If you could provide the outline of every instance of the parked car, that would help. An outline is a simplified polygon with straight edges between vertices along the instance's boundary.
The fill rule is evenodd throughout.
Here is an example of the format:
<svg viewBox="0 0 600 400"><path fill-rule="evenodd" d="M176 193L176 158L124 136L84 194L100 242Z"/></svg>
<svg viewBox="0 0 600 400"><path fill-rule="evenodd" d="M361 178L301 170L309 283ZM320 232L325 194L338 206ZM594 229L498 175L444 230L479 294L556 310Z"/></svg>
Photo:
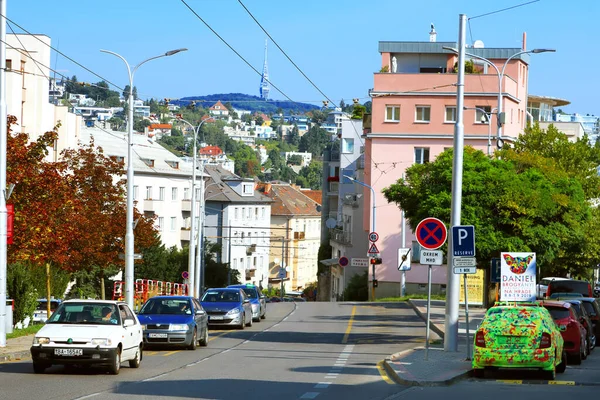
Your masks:
<svg viewBox="0 0 600 400"><path fill-rule="evenodd" d="M538 299L542 299L546 297L548 286L549 283L553 281L568 280L568 278L554 277L545 277L538 282L537 287L537 297Z"/></svg>
<svg viewBox="0 0 600 400"><path fill-rule="evenodd" d="M590 354L595 347L596 338L591 320L584 306L582 301L578 299L566 298L563 300L571 303L576 311L580 321L585 328L587 332L587 336L588 354Z"/></svg>
<svg viewBox="0 0 600 400"><path fill-rule="evenodd" d="M52 365L97 365L108 366L110 374L119 374L121 362L128 361L131 368L138 368L142 359L143 343L142 328L137 318L126 303L117 301L89 300L76 299L62 302L43 327L36 333L30 350L33 362L33 369L35 373L42 373Z"/></svg>
<svg viewBox="0 0 600 400"><path fill-rule="evenodd" d="M256 322L260 322L260 320L266 318L266 303L265 296L262 294L257 286L249 284L244 285L231 285L227 288L238 288L243 290L250 300L253 320Z"/></svg>
<svg viewBox="0 0 600 400"><path fill-rule="evenodd" d="M549 380L554 379L556 372L564 372L566 368L567 358L561 333L547 309L537 304L517 305L506 305L493 306L487 311L475 335L472 365L474 376L482 376L486 368L537 368L543 371Z"/></svg>
<svg viewBox="0 0 600 400"><path fill-rule="evenodd" d="M144 330L144 345L168 345L185 346L191 350L195 350L198 344L202 346L208 346L208 317L198 300L190 296L156 296L147 300L141 308L138 314L138 318Z"/></svg>
<svg viewBox="0 0 600 400"><path fill-rule="evenodd" d="M596 282L594 289L594 297L600 297L600 282Z"/></svg>
<svg viewBox="0 0 600 400"><path fill-rule="evenodd" d="M47 311L47 303L48 305L47 299L43 298L38 300L38 304L34 312L33 319L33 323L45 323L48 318ZM50 304L51 313L53 313L60 304L62 300L56 299L52 299L51 297Z"/></svg>
<svg viewBox="0 0 600 400"><path fill-rule="evenodd" d="M242 289L236 288L218 288L214 289L208 289L203 296L200 303L208 315L208 322L209 326L214 325L236 326L240 329L244 329L245 326L252 327L252 312L250 300Z"/></svg>
<svg viewBox="0 0 600 400"><path fill-rule="evenodd" d="M598 304L598 300L595 298L585 297L579 298L583 303L583 305L591 321L593 328L594 334L596 338L600 338L600 304Z"/></svg>
<svg viewBox="0 0 600 400"><path fill-rule="evenodd" d="M557 292L568 293L579 293L583 297L593 297L593 292L591 284L587 281L579 280L566 279L564 280L554 280L549 282L547 288L546 297L550 298L552 294Z"/></svg>
<svg viewBox="0 0 600 400"><path fill-rule="evenodd" d="M565 350L569 358L569 363L572 362L578 365L587 358L588 351L587 344L587 333L571 303L562 301L545 300L540 302L550 313L562 334Z"/></svg>

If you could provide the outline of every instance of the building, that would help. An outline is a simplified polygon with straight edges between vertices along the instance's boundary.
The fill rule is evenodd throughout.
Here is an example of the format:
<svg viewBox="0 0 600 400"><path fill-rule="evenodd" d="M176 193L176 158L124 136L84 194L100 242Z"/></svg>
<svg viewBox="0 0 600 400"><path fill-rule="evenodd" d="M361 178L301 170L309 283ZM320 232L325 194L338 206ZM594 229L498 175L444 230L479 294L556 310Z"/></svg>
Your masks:
<svg viewBox="0 0 600 400"><path fill-rule="evenodd" d="M153 123L155 124L150 124L146 129L148 136L152 137L156 136L158 138L165 135L170 136L171 134L172 126L171 124Z"/></svg>
<svg viewBox="0 0 600 400"><path fill-rule="evenodd" d="M600 117L592 115L583 115L576 113L570 115L566 114L556 113L556 119L557 123L577 123L582 125L585 133L594 145L600 134Z"/></svg>
<svg viewBox="0 0 600 400"><path fill-rule="evenodd" d="M150 113L150 106L145 106L143 100L137 99L138 100L134 100L134 106L133 111L134 117L147 118L149 118L151 114Z"/></svg>
<svg viewBox="0 0 600 400"><path fill-rule="evenodd" d="M456 106L456 90L457 74L453 71L458 59L457 54L443 47L456 47L456 42L378 42L382 69L374 75L374 84L370 94L372 101L371 128L365 132L365 157L364 182L373 187L377 199L372 198L370 189L363 189L363 227L375 226L379 236L378 246L383 262L376 267L375 275L379 283L375 297L399 296L398 248L402 247L403 235L407 246L413 247L413 269L406 273L407 282L421 284L426 277L419 272L427 268L418 264L419 247L413 239L412 226L401 227L401 211L397 206L380 207L373 224L370 207L376 199L377 205L388 205L381 190L396 182L412 164L429 162L447 148L452 148L457 111ZM505 118L503 129L503 141L514 141L526 126L529 54L514 55L526 49L525 36L522 48L487 48L479 41L468 52L487 59L501 70L508 59L504 75L500 77L493 68L486 63L473 58L474 72L465 74L464 119L464 144L486 152L491 129L486 116L493 115L498 103L499 78L502 85L501 100ZM444 290L446 282L446 266L433 269L433 284ZM373 277L369 274L369 286ZM493 126L497 122L492 118Z"/></svg>
<svg viewBox="0 0 600 400"><path fill-rule="evenodd" d="M217 256L217 261L229 264L233 270L239 271L242 283L252 283L262 287L267 287L269 276L269 251L271 243L271 206L272 200L255 189L255 182L250 179L244 179L218 166L205 166L205 170L208 177L205 194L206 204L205 235L206 239L221 246L221 251Z"/></svg>
<svg viewBox="0 0 600 400"><path fill-rule="evenodd" d="M224 153L219 155L214 156L206 155L199 155L198 158L199 161L204 162L204 165L219 166L223 169L233 174L235 170L235 160L231 159Z"/></svg>
<svg viewBox="0 0 600 400"><path fill-rule="evenodd" d="M530 95L528 97L527 111L530 122L539 124L541 129L548 129L549 125L554 125L557 129L565 134L573 141L583 137L587 133L593 144L596 141L592 131L587 132L583 124L580 122L565 118L555 110L555 107L565 106L571 103L567 100L544 96Z"/></svg>
<svg viewBox="0 0 600 400"><path fill-rule="evenodd" d="M286 270L285 285L286 290L303 290L309 283L317 281L318 261L318 253L320 242L320 226L321 214L318 208L319 204L289 184L283 183L267 183L260 185L260 191L266 196L272 199L271 214L272 245L269 258L270 274L269 283L277 287L281 284L281 278L278 274L283 266Z"/></svg>
<svg viewBox="0 0 600 400"><path fill-rule="evenodd" d="M220 102L222 101L217 101L213 106L209 107L209 112L212 116L216 116L225 117L229 115L229 110Z"/></svg>
<svg viewBox="0 0 600 400"><path fill-rule="evenodd" d="M223 152L218 146L204 146L199 150L199 154L201 155L210 156L218 156L224 153Z"/></svg>
<svg viewBox="0 0 600 400"><path fill-rule="evenodd" d="M282 154L287 162L291 156L299 156L302 158L302 162L300 166L305 167L303 166L308 166L312 160L312 153L308 152L283 152Z"/></svg>
<svg viewBox="0 0 600 400"><path fill-rule="evenodd" d="M168 248L174 246L181 249L184 245L189 245L191 220L191 190L192 164L182 160L156 142L149 140L145 135L133 134L133 156L132 165L134 169L134 180L133 197L135 206L139 212L151 217L156 217L156 227L161 238L161 242ZM81 144L89 144L92 137L96 146L103 149L105 155L127 164L127 133L118 131L111 131L104 129L83 127L81 131ZM200 207L196 205L196 215L199 215Z"/></svg>

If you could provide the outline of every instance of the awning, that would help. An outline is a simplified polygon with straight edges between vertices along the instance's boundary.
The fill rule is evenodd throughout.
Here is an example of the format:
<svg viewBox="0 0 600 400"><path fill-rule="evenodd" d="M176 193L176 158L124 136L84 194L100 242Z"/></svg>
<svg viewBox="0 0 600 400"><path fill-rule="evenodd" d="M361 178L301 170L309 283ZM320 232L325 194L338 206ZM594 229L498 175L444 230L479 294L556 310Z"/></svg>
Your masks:
<svg viewBox="0 0 600 400"><path fill-rule="evenodd" d="M339 258L332 258L328 259L320 260L319 262L327 266L339 265Z"/></svg>

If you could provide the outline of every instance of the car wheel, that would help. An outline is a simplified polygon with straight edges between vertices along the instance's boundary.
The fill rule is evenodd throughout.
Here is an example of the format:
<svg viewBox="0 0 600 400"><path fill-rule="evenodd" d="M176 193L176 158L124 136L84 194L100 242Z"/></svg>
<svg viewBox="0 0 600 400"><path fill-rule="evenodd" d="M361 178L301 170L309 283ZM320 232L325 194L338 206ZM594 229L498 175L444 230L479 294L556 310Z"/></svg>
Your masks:
<svg viewBox="0 0 600 400"><path fill-rule="evenodd" d="M118 348L113 359L109 369L110 374L114 375L118 375L120 371L121 361L121 352L120 348Z"/></svg>
<svg viewBox="0 0 600 400"><path fill-rule="evenodd" d="M555 380L556 376L556 367L553 367L552 370L544 370L543 372L546 380Z"/></svg>
<svg viewBox="0 0 600 400"><path fill-rule="evenodd" d="M567 355L565 351L563 351L562 354L561 358L561 362L556 368L556 372L560 373L564 373L566 369L567 363Z"/></svg>
<svg viewBox="0 0 600 400"><path fill-rule="evenodd" d="M141 362L143 349L142 351L142 346L141 344L136 352L135 358L133 360L129 360L129 367L132 368L139 368Z"/></svg>
<svg viewBox="0 0 600 400"><path fill-rule="evenodd" d="M200 346L205 347L208 345L209 337L208 331L208 327L207 326L204 330L204 332L201 339L200 340Z"/></svg>
<svg viewBox="0 0 600 400"><path fill-rule="evenodd" d="M581 357L583 361L587 359L589 346L587 338L586 338L584 342L583 348L583 352Z"/></svg>
<svg viewBox="0 0 600 400"><path fill-rule="evenodd" d="M252 327L253 323L253 318L251 314L250 316L248 324L247 322L246 325L248 327Z"/></svg>
<svg viewBox="0 0 600 400"><path fill-rule="evenodd" d="M198 341L197 336L197 328L194 328L194 329L191 341L188 347L189 350L196 350Z"/></svg>
<svg viewBox="0 0 600 400"><path fill-rule="evenodd" d="M33 367L34 373L39 374L44 373L45 369L47 369L49 366L46 364L41 363L37 362L33 362Z"/></svg>
<svg viewBox="0 0 600 400"><path fill-rule="evenodd" d="M245 314L246 313L242 314L240 325L238 327L240 330L244 330L245 326Z"/></svg>
<svg viewBox="0 0 600 400"><path fill-rule="evenodd" d="M265 319L266 317L266 309L264 312L260 317L261 319Z"/></svg>
<svg viewBox="0 0 600 400"><path fill-rule="evenodd" d="M484 376L484 369L473 369L471 375L475 378L483 378Z"/></svg>

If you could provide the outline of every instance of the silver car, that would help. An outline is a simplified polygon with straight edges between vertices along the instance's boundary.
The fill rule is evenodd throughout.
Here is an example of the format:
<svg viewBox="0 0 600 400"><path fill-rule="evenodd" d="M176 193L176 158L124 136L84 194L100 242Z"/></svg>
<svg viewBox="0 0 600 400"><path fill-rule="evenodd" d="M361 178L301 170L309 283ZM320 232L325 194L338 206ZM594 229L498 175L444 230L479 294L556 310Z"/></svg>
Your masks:
<svg viewBox="0 0 600 400"><path fill-rule="evenodd" d="M209 326L234 326L243 330L245 326L251 327L253 320L250 300L243 290L239 288L217 288L207 290L201 300L201 304L208 315L208 322Z"/></svg>

